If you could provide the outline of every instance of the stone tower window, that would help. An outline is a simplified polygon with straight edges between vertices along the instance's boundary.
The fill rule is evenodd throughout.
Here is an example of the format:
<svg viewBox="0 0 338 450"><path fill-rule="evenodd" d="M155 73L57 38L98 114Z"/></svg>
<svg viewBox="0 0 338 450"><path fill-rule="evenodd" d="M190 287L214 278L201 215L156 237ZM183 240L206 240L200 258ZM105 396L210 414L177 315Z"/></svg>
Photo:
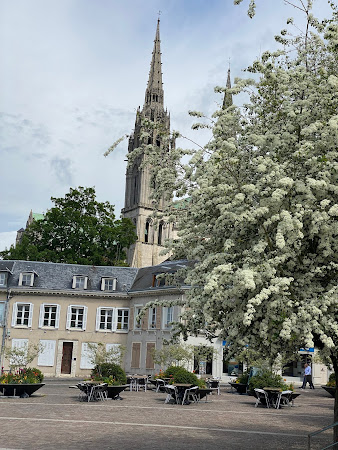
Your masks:
<svg viewBox="0 0 338 450"><path fill-rule="evenodd" d="M162 221L159 225L158 232L158 245L162 245L163 231L163 224Z"/></svg>
<svg viewBox="0 0 338 450"><path fill-rule="evenodd" d="M145 234L144 239L145 243L148 243L149 241L150 229L150 225L149 221L147 221L145 227Z"/></svg>

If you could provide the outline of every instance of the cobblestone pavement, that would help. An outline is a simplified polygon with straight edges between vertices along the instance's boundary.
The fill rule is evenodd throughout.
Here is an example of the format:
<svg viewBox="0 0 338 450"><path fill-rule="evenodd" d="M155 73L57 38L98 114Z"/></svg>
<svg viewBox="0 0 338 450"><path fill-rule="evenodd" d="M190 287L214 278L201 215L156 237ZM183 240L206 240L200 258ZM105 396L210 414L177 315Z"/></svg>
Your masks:
<svg viewBox="0 0 338 450"><path fill-rule="evenodd" d="M253 397L231 393L229 389L223 388L220 396L213 394L207 403L184 405L164 404L165 394L152 391L142 392L122 392L123 400L111 400L103 402L79 402L77 390L68 388L75 380L46 380L46 385L30 398L20 399L0 398L0 449L144 449L169 450L192 449L196 450L203 449L307 449L307 434L332 423L334 399L319 387L313 391L298 391L302 394L296 399L294 407L278 410L261 407L254 408L255 401ZM330 442L332 431L323 436L315 438L313 448L322 448Z"/></svg>

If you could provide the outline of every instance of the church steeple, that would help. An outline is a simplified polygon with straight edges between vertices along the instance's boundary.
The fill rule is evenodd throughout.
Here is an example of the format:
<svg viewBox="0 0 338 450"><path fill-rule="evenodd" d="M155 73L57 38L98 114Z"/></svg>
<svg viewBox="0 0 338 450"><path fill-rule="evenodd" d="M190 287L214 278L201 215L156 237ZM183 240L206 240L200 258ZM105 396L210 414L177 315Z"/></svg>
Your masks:
<svg viewBox="0 0 338 450"><path fill-rule="evenodd" d="M163 220L159 224L153 223L154 206L152 196L151 187L154 183L150 167L143 164L146 157L144 152L140 152L134 160L132 165L127 167L126 178L125 204L122 211L123 217L128 217L133 221L136 227L138 238L128 251L128 262L131 266L138 267L151 266L164 260L168 257L160 255L163 245L164 239L172 238L173 228ZM160 40L160 21L158 18L148 81L145 93L145 100L142 110L137 110L134 130L129 139L128 149L129 153L145 145L152 145L157 147L159 152L169 152L174 145L174 140L169 145L163 136L170 133L170 115L164 107L164 94L162 82L162 70ZM158 211L164 211L168 201L163 198L157 207ZM154 127L146 125L149 120L154 123Z"/></svg>
<svg viewBox="0 0 338 450"><path fill-rule="evenodd" d="M152 107L159 106L163 108L164 100L164 96L162 78L162 65L161 61L160 38L160 18L157 22L157 27L155 37L151 63L149 75L145 96L144 109L148 107Z"/></svg>
<svg viewBox="0 0 338 450"><path fill-rule="evenodd" d="M232 94L231 95L228 91L231 87L230 71L230 67L229 66L227 77L226 89L223 101L223 109L230 107L233 103Z"/></svg>

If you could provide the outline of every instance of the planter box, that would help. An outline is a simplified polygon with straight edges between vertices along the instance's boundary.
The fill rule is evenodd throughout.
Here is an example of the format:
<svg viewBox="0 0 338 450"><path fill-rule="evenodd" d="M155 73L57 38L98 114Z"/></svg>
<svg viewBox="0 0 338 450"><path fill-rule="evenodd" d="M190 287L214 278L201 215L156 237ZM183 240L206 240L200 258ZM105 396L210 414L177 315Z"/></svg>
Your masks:
<svg viewBox="0 0 338 450"><path fill-rule="evenodd" d="M108 398L110 398L114 399L118 398L120 393L126 389L130 385L123 385L119 386L107 386L107 392Z"/></svg>
<svg viewBox="0 0 338 450"><path fill-rule="evenodd" d="M332 397L335 397L336 387L328 386L323 386L321 387L325 390L329 393L330 393Z"/></svg>
<svg viewBox="0 0 338 450"><path fill-rule="evenodd" d="M6 396L20 396L26 393L29 397L30 396L36 391L46 384L44 383L38 383L34 384L0 384L0 392L1 392Z"/></svg>
<svg viewBox="0 0 338 450"><path fill-rule="evenodd" d="M236 391L240 394L246 394L247 390L247 385L242 383L229 383L232 387L236 389Z"/></svg>

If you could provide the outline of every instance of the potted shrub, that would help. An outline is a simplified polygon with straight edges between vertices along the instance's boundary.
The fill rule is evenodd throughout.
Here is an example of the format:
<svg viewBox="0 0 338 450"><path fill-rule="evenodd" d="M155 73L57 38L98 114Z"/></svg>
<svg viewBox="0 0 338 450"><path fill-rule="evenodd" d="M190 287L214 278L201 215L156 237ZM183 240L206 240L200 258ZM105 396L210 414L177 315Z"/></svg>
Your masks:
<svg viewBox="0 0 338 450"><path fill-rule="evenodd" d="M2 391L4 395L9 396L14 396L27 397L32 395L36 391L44 385L42 382L44 377L42 373L39 369L35 368L24 368L16 370L15 372L8 372L0 374L0 391Z"/></svg>
<svg viewBox="0 0 338 450"><path fill-rule="evenodd" d="M333 397L335 397L336 388L336 384L335 373L333 372L329 377L329 379L326 385L321 387L325 390Z"/></svg>
<svg viewBox="0 0 338 450"><path fill-rule="evenodd" d="M247 388L249 376L249 372L247 371L246 371L233 382L228 383L240 394L244 394L247 392Z"/></svg>
<svg viewBox="0 0 338 450"><path fill-rule="evenodd" d="M255 375L250 378L248 388L249 392L253 393L255 388L263 389L266 387L271 387L278 388L284 390L293 390L293 385L287 385L284 380L281 376L270 371L262 370Z"/></svg>
<svg viewBox="0 0 338 450"><path fill-rule="evenodd" d="M127 383L127 379L125 371L117 364L113 363L101 363L100 366L96 365L92 371L91 380L100 382L108 384L107 390L109 398L114 398L118 397L120 392L121 392L128 387Z"/></svg>

